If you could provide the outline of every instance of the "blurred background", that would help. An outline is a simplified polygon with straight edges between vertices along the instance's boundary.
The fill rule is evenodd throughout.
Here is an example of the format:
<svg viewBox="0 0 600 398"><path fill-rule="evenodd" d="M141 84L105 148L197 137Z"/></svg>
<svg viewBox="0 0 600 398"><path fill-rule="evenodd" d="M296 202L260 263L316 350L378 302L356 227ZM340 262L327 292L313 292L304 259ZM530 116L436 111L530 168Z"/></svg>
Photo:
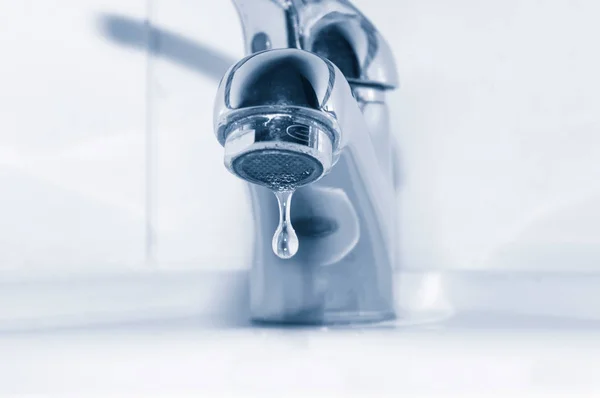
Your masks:
<svg viewBox="0 0 600 398"><path fill-rule="evenodd" d="M142 269L242 269L251 266L252 220L244 183L228 173L222 164L222 149L212 133L212 106L218 82L225 70L244 55L242 32L234 6L230 1L168 0L0 1L0 275ZM401 82L400 89L390 94L394 130L401 152L402 184L399 197L401 268L421 270L444 269L594 272L600 269L600 55L597 49L599 3L593 0L419 1L359 0L353 2L373 21L394 50Z"/></svg>

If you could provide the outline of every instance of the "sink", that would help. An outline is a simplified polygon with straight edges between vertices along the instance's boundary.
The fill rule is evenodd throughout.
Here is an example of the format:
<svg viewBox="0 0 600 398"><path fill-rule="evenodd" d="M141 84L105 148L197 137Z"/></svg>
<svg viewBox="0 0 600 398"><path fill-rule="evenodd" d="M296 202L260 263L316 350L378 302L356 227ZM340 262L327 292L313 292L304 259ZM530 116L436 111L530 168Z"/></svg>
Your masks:
<svg viewBox="0 0 600 398"><path fill-rule="evenodd" d="M115 392L128 393L218 392L244 396L250 394L315 393L368 396L375 391L385 394L416 393L432 396L453 392L500 391L585 391L600 388L600 369L595 366L600 350L600 309L597 305L599 276L582 274L462 272L397 273L399 319L379 324L320 327L266 327L248 323L246 271L208 272L153 271L75 275L2 278L0 291L0 347L0 394L40 393L51 394Z"/></svg>
<svg viewBox="0 0 600 398"><path fill-rule="evenodd" d="M0 334L91 327L109 327L148 323L168 323L185 319L204 322L204 327L219 328L235 328L248 325L247 270L209 271L176 271L141 269L136 271L113 271L90 273L57 273L35 276L13 273L3 276L0 280L0 313ZM600 298L600 274L545 272L462 271L396 272L395 277L398 319L391 323L394 327L405 328L424 324L447 328L558 328L593 329L600 326L600 308L596 304Z"/></svg>

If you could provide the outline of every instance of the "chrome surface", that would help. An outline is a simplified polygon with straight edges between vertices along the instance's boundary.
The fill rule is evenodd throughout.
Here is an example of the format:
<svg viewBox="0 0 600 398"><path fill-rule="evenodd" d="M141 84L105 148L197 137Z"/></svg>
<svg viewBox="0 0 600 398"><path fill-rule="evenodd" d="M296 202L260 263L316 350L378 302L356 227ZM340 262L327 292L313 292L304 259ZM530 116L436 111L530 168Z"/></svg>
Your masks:
<svg viewBox="0 0 600 398"><path fill-rule="evenodd" d="M214 107L214 126L216 137L225 149L225 165L232 173L248 182L256 226L254 256L250 273L250 303L254 321L311 324L383 321L394 316L392 273L395 266L395 191L392 168L392 152L385 92L397 86L396 70L388 47L373 26L359 11L346 1L257 1L235 0L243 25L248 56L230 68L221 81ZM279 219L277 200L271 191L297 189L291 205L291 219L300 241L298 253L289 259L278 258L272 251L271 238Z"/></svg>
<svg viewBox="0 0 600 398"><path fill-rule="evenodd" d="M373 85L386 89L398 87L397 71L391 51L387 43L369 20L349 2L344 0L233 0L235 4L242 22L246 45L246 53L251 54L262 49L295 48L310 51L329 59L339 67L350 83ZM267 38L270 46L254 48L253 44L257 36L262 41Z"/></svg>

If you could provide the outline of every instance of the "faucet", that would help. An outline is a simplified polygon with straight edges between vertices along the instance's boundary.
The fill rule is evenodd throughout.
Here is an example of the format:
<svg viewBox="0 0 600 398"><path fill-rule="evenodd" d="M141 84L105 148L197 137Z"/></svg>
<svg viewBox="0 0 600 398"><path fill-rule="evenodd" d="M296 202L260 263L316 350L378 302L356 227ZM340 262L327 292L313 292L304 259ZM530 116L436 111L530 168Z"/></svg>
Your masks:
<svg viewBox="0 0 600 398"><path fill-rule="evenodd" d="M214 108L214 128L217 139L224 149L224 164L231 173L248 182L255 226L253 258L249 276L251 318L257 322L292 324L328 324L382 321L395 318L393 279L396 257L395 175L386 94L398 85L395 65L389 47L369 20L347 0L233 0L241 20L247 56L231 67L220 81Z"/></svg>

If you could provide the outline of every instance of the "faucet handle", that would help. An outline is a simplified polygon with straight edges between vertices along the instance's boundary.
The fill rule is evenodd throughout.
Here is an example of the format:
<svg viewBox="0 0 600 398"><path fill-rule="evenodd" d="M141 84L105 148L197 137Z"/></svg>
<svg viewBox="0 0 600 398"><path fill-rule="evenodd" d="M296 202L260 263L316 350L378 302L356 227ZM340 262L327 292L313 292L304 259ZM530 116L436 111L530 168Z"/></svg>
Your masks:
<svg viewBox="0 0 600 398"><path fill-rule="evenodd" d="M338 67L351 85L370 86L385 89L392 89L398 86L398 79L396 67L392 53L387 43L369 20L347 0L233 0L235 4L242 22L245 39L246 54L277 48L296 48L309 51L328 59Z"/></svg>

